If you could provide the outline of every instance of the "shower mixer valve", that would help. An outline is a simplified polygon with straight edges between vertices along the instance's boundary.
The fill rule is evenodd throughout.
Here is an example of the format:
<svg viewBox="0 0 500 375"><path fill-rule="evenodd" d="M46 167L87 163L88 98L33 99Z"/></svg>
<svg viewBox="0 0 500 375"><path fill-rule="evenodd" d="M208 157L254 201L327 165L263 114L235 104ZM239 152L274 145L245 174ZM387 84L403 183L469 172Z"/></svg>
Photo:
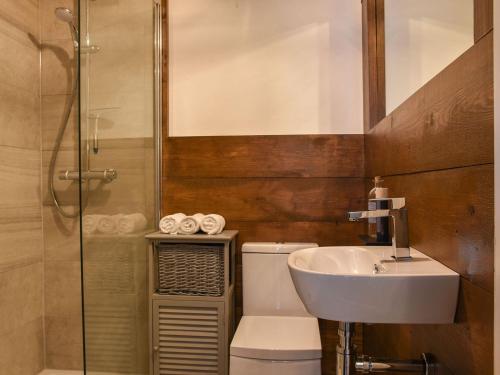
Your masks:
<svg viewBox="0 0 500 375"><path fill-rule="evenodd" d="M82 172L81 177L82 180L100 180L106 183L110 183L118 177L118 172L114 169L105 169L103 170L90 170ZM69 180L76 181L80 180L80 171L73 171L67 170L65 171L61 171L59 177L60 180Z"/></svg>

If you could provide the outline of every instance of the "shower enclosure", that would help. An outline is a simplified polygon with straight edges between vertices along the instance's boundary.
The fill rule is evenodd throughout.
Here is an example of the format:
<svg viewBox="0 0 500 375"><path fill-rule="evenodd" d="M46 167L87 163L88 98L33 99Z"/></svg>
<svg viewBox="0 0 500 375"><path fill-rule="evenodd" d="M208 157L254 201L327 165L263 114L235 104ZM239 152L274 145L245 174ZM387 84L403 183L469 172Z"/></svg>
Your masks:
<svg viewBox="0 0 500 375"><path fill-rule="evenodd" d="M67 236L69 226L80 221L80 233L81 309L82 339L84 358L82 366L86 374L149 374L148 311L146 281L146 242L144 234L152 231L157 222L159 195L159 158L161 113L160 100L160 69L154 69L159 63L161 7L155 0L78 0L71 6L54 9L53 17L60 25L69 24L68 36L75 40L73 66L68 69L68 96L53 148L47 172L47 188L52 207L52 214L60 232ZM78 117L75 127L78 133L72 146L65 140L71 132L71 121ZM74 322L79 319L66 319L62 325L71 325L68 335L74 332ZM68 303L59 309L74 310L74 304ZM63 312L57 322L70 315ZM64 350L75 352L79 345ZM78 342L77 334L72 336L71 342Z"/></svg>
<svg viewBox="0 0 500 375"><path fill-rule="evenodd" d="M81 113L80 128L80 180L82 227L82 274L84 345L86 373L147 374L149 370L146 271L147 242L144 238L145 233L151 232L155 224L155 142L154 19L155 3L151 0L80 0L80 109Z"/></svg>

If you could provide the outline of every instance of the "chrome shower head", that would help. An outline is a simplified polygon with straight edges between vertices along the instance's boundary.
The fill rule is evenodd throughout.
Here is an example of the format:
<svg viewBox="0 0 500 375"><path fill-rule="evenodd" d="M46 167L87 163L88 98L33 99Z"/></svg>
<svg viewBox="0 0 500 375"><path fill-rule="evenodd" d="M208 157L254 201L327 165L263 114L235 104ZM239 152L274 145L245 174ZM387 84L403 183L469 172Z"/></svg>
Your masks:
<svg viewBox="0 0 500 375"><path fill-rule="evenodd" d="M58 19L64 22L74 25L74 19L72 11L70 9L62 7L59 7L55 9L55 14Z"/></svg>
<svg viewBox="0 0 500 375"><path fill-rule="evenodd" d="M70 29L74 44L76 50L78 47L78 39L79 39L78 35L78 30L75 24L75 22L73 14L71 10L67 8L61 7L59 7L55 9L55 15L59 20L68 24Z"/></svg>

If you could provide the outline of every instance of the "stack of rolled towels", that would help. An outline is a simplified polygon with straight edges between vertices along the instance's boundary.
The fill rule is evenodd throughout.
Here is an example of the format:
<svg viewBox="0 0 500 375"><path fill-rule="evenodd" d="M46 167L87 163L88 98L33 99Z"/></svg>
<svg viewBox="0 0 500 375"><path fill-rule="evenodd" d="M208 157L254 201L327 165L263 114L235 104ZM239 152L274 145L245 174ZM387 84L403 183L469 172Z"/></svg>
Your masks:
<svg viewBox="0 0 500 375"><path fill-rule="evenodd" d="M226 222L223 216L216 214L212 214L206 215L199 213L189 216L182 213L177 213L163 217L160 221L159 226L160 231L167 234L175 234L188 235L198 233L200 231L210 235L215 235L221 233L224 229Z"/></svg>
<svg viewBox="0 0 500 375"><path fill-rule="evenodd" d="M145 230L147 226L147 218L141 213L135 213L131 214L101 215L84 215L82 221L83 233L87 235L96 234L112 235L113 234L133 234Z"/></svg>

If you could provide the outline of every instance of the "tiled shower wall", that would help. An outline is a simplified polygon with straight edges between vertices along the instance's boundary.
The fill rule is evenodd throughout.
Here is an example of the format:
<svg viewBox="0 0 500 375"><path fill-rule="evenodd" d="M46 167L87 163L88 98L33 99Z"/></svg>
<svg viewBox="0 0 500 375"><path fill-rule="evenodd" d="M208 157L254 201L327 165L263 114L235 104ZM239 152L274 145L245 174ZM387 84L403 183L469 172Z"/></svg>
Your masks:
<svg viewBox="0 0 500 375"><path fill-rule="evenodd" d="M41 178L40 169L41 158L40 151L40 71L38 42L40 33L40 20L37 0L0 0L0 197L0 375L29 375L38 373L44 366L43 343L43 258L40 183Z"/></svg>
<svg viewBox="0 0 500 375"><path fill-rule="evenodd" d="M56 19L54 13L55 7L65 7L74 10L74 0L40 0L42 54L41 55L41 73L42 177L42 194L43 204L42 211L44 226L44 248L45 260L44 264L45 318L45 354L46 368L69 369L81 369L83 365L83 353L81 319L80 249L79 242L79 218L64 218L56 211L48 190L48 168L57 132L63 121L64 111L71 103L70 94L72 89L75 63L74 49L68 25ZM64 137L56 165L56 190L66 211L73 212L78 208L78 184L58 180L57 172L66 169L74 170L78 169L77 111L73 111L69 125Z"/></svg>
<svg viewBox="0 0 500 375"><path fill-rule="evenodd" d="M113 168L118 171L118 179L107 184L92 180L89 191L84 190L84 214L144 213L151 224L153 217L153 192L152 91L152 6L149 0L120 0L109 2L81 2L82 40L88 28L92 44L100 46L100 51L94 55L81 54L81 114L82 144L93 135L93 115L99 114L99 152L82 153L83 168L98 169ZM57 131L63 120L64 110L70 103L74 62L74 50L68 26L56 19L53 12L56 7L74 8L74 0L40 0L42 20L42 153L44 245L45 251L45 350L46 368L59 369L82 369L82 343L79 220L63 218L55 208L47 188L48 169ZM87 368L91 370L113 372L118 369L117 358L123 354L113 340L117 339L107 327L102 328L103 308L117 308L109 305L110 301L118 301L119 307L135 312L131 315L143 317L142 301L145 288L141 271L146 269L137 256L124 263L119 261L127 249L135 249L137 240L129 242L120 236L104 239L98 236L84 235L84 255L87 326ZM78 136L77 113L75 109L63 140L55 171L78 169ZM119 272L120 266L137 268L137 272L127 280L127 273L120 274L131 286L135 281L136 289L127 295L105 294L113 286L99 283L110 274L103 273L103 262ZM145 319L141 318L137 320L137 353L127 356L127 361L133 369L145 367L146 330ZM66 211L76 210L78 202L78 185L67 181L59 181L56 174L56 190ZM128 329L118 340L134 335L135 330ZM106 260L96 264L93 260L107 256ZM91 280L99 280L98 287Z"/></svg>

